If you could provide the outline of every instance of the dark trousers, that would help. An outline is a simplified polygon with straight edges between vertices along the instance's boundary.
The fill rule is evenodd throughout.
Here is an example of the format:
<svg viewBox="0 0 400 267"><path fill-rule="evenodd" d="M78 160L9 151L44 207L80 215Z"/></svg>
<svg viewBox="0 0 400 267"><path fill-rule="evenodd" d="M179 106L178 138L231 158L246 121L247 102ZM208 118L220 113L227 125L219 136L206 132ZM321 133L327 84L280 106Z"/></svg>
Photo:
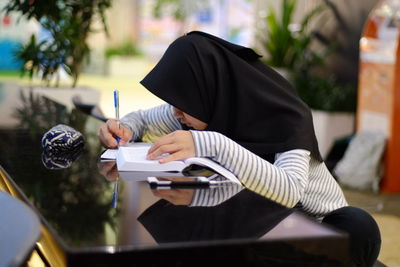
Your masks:
<svg viewBox="0 0 400 267"><path fill-rule="evenodd" d="M350 250L348 266L373 266L376 261L380 251L381 241L380 232L377 224L370 214L359 208L348 206L336 210L326 215L322 222L330 225L349 234L349 240Z"/></svg>

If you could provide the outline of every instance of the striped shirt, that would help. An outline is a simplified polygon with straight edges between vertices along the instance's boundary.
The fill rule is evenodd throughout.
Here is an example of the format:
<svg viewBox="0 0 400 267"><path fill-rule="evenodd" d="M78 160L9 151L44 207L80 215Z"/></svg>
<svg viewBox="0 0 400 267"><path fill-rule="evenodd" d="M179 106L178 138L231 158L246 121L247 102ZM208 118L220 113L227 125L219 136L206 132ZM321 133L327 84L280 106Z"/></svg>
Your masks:
<svg viewBox="0 0 400 267"><path fill-rule="evenodd" d="M236 175L244 187L285 206L291 208L300 203L303 210L312 216L321 217L334 210L348 205L342 191L324 163L312 158L309 151L301 149L296 149L276 154L274 164L272 164L243 147L229 138L217 132L191 130L194 141L197 157L206 157L212 159ZM183 128L173 114L173 106L166 104L150 109L133 112L122 118L121 123L132 130L134 134L132 139L147 142L152 142L164 135Z"/></svg>

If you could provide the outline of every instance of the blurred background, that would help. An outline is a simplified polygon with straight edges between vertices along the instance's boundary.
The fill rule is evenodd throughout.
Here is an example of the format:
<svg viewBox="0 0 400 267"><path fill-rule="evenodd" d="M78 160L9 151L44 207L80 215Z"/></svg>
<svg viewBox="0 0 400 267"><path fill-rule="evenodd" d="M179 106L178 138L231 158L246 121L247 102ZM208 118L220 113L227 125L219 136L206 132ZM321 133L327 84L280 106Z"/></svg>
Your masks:
<svg viewBox="0 0 400 267"><path fill-rule="evenodd" d="M369 181L368 186L358 186L338 179L345 191L350 204L364 208L372 213L381 227L383 242L380 260L389 266L400 266L400 258L396 253L400 248L400 207L400 183L394 167L400 158L390 152L392 147L397 148L398 132L394 130L400 103L395 104L400 88L396 88L398 22L400 15L400 1L355 0L351 1L333 0L120 0L89 0L85 1L67 0L44 1L28 0L0 0L0 127L10 127L16 123L10 111L10 105L18 106L18 90L32 90L71 108L79 104L95 105L105 118L112 118L114 114L112 91L120 90L120 110L121 116L135 110L148 108L163 102L142 88L139 82L153 67L173 40L186 33L195 30L205 31L237 44L250 47L263 56L262 60L289 80L298 91L301 98L312 108L315 128L321 151L331 171L344 157L358 131L371 129L382 132L388 142L386 146L367 152L367 158L376 158L374 168L374 181ZM16 87L14 93L5 94L4 88ZM386 67L380 72L373 70L378 66ZM387 172L382 171L383 164Z"/></svg>
<svg viewBox="0 0 400 267"><path fill-rule="evenodd" d="M197 30L205 31L235 43L251 47L264 56L264 60L271 66L278 68L285 75L301 73L292 79L301 92L312 83L313 88L301 94L311 107L320 110L354 112L356 107L356 92L358 76L358 45L364 23L369 12L377 1L354 1L347 3L340 1L307 0L289 1L225 0L150 0L146 1L134 0L115 0L89 1L82 3L67 0L46 2L32 0L28 1L15 1L1 0L0 49L1 54L0 69L4 75L19 73L20 68L24 69L24 77L43 79L49 86L66 85L92 85L86 78L118 78L116 81L135 77L142 78L161 56L169 44L178 37L186 32ZM137 101L122 106L123 114L142 106ZM112 116L112 105L100 102L107 115ZM123 94L129 94L133 91L116 83L113 88L121 90ZM92 10L82 18L78 13L86 8Z"/></svg>

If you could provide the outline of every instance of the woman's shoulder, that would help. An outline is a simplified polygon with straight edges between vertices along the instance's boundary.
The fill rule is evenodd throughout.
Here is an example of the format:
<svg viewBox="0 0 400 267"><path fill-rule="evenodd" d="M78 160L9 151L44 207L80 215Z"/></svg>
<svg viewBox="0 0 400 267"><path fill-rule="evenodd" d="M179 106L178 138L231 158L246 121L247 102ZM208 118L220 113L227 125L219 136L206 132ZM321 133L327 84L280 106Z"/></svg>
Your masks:
<svg viewBox="0 0 400 267"><path fill-rule="evenodd" d="M274 165L279 166L305 166L310 164L311 156L311 155L310 151L303 149L293 149L287 151L275 154L275 158Z"/></svg>
<svg viewBox="0 0 400 267"><path fill-rule="evenodd" d="M307 150L303 149L293 149L291 150L290 150L278 153L275 156L275 160L277 160L279 158L284 158L294 156L300 156L307 157L311 158L311 152Z"/></svg>
<svg viewBox="0 0 400 267"><path fill-rule="evenodd" d="M308 165L310 173L328 173L331 175L324 162L318 160L312 156L310 151L303 149L294 149L290 150L280 153L275 154L275 161L274 165L284 165L288 166L288 164L295 166L300 164L304 166Z"/></svg>

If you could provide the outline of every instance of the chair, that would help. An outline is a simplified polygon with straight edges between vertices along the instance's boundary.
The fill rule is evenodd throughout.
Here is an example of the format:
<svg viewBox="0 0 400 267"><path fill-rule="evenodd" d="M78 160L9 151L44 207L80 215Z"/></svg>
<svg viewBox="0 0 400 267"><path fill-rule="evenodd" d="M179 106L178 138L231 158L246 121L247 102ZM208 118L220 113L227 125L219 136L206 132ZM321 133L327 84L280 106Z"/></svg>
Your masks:
<svg viewBox="0 0 400 267"><path fill-rule="evenodd" d="M37 216L26 204L19 200L0 190L0 250L0 266L22 266L31 254L35 246L35 243L40 239L41 224Z"/></svg>

